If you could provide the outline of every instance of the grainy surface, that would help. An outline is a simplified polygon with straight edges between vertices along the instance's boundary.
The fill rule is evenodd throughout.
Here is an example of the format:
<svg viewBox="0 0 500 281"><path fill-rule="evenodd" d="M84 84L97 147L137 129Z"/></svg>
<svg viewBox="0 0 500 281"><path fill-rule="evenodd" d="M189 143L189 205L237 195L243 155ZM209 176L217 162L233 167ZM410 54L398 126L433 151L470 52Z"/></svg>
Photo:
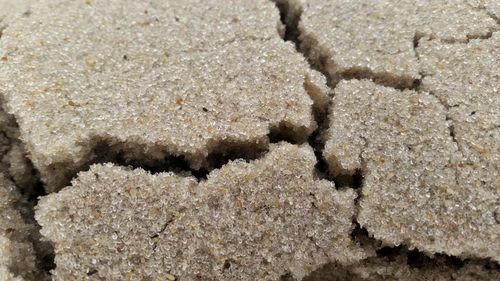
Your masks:
<svg viewBox="0 0 500 281"><path fill-rule="evenodd" d="M301 280L495 280L500 279L499 196L500 115L499 74L500 66L499 1L483 0L390 1L348 0L169 1L151 0L48 0L32 1L0 0L0 99L6 110L0 112L0 183L0 280L43 280L51 268L54 280ZM56 192L79 173L70 186L40 199L36 217L43 226L43 240L32 217L37 176L26 156L34 162L49 192ZM44 238L54 244L57 268L50 262L50 248ZM151 174L141 168L177 172ZM269 144L270 140L305 144ZM316 163L322 155L327 162ZM327 79L311 68L324 72Z"/></svg>
<svg viewBox="0 0 500 281"><path fill-rule="evenodd" d="M0 74L0 91L4 93L9 111L15 115L31 158L50 190L56 190L66 184L79 168L92 159L94 146L99 142L124 145L137 158L163 159L167 154L184 155L193 168L198 168L209 153L227 144L236 143L251 146L266 146L267 136L272 128L286 127L291 134L303 139L315 129L311 106L313 102L306 88L316 100L325 100L321 76L310 69L302 56L295 51L292 44L283 42L279 34L282 30L277 9L270 1L205 1L202 6L196 1L76 1L44 0L33 6L30 16L15 21L4 32L0 46L4 60Z"/></svg>
<svg viewBox="0 0 500 281"><path fill-rule="evenodd" d="M34 172L30 162L26 157L26 153L22 143L19 140L19 130L14 117L6 113L3 107L4 106L3 97L0 97L0 172L14 181L17 186L22 190L23 194L28 195L32 193L36 180L34 176ZM23 0L18 1L6 0L0 0L0 38L4 29L10 21L28 11L31 1ZM0 72L2 68L2 64L0 64ZM0 51L1 54L1 46Z"/></svg>
<svg viewBox="0 0 500 281"><path fill-rule="evenodd" d="M493 193L493 198L498 200L500 183L500 87L500 33L493 33L492 38L481 40L473 40L466 44L459 43L442 45L434 41L423 40L417 50L419 54L422 72L426 76L422 81L422 89L432 93L448 108L447 115L451 132L463 159L462 165L458 171L457 180L458 184L483 197ZM492 212L500 212L498 202L492 208Z"/></svg>
<svg viewBox="0 0 500 281"><path fill-rule="evenodd" d="M271 147L271 151L261 159L250 162L234 161L208 175L208 179L198 184L193 178L184 178L168 173L152 175L142 170L129 170L109 164L92 166L90 171L81 173L71 186L41 199L35 216L42 226L41 233L54 242L57 253L55 275L56 280L85 280L90 274L94 279L117 280L133 280L144 278L155 280L169 280L173 276L179 280L278 280L280 276L289 273L300 280L306 274L328 262L350 263L367 255L350 240L356 193L351 189L336 191L332 183L312 178L316 160L310 147L282 143Z"/></svg>
<svg viewBox="0 0 500 281"><path fill-rule="evenodd" d="M358 221L376 238L393 245L404 244L428 253L445 253L453 256L490 258L498 261L500 256L499 226L496 215L500 195L498 189L497 162L484 167L477 165L468 167L468 161L461 152L450 134L450 124L446 117L446 109L437 98L425 92L401 91L377 85L369 81L352 80L340 82L336 87L327 141L324 154L333 173L352 173L357 169L362 169L364 176ZM485 181L476 180L475 172L486 173L483 169L487 170L492 177L478 176ZM494 151L490 158L498 157Z"/></svg>
<svg viewBox="0 0 500 281"><path fill-rule="evenodd" d="M26 206L13 183L6 179L4 175L0 173L0 280L38 280L43 276L36 266L35 254L32 244L30 240L30 236L34 229L34 226L26 223L21 213L22 209Z"/></svg>
<svg viewBox="0 0 500 281"><path fill-rule="evenodd" d="M418 63L414 50L414 40L426 35L436 40L450 42L463 42L469 39L486 36L493 30L499 30L496 21L487 14L478 1L455 0L433 1L421 0L417 1L407 0L394 2L389 0L378 1L364 0L359 1L341 0L328 1L316 0L293 0L277 2L289 2L292 10L303 10L299 28L304 49L310 49L310 55L315 56L319 54L326 56L325 69L335 82L343 77L358 76L370 77L390 86L410 87L415 79L420 79ZM489 4L494 6L493 1Z"/></svg>
<svg viewBox="0 0 500 281"><path fill-rule="evenodd" d="M492 280L498 280L500 277L500 272L495 270L488 269L483 263L466 262L463 266L459 266L447 264L445 260L440 258L434 261L428 260L424 261L420 264L411 264L405 254L399 254L392 257L382 257L370 258L347 266L343 266L338 264L329 264L318 270L307 277L302 281L343 281L347 280L354 281L398 281L402 280L409 281L446 281L459 280L463 281Z"/></svg>

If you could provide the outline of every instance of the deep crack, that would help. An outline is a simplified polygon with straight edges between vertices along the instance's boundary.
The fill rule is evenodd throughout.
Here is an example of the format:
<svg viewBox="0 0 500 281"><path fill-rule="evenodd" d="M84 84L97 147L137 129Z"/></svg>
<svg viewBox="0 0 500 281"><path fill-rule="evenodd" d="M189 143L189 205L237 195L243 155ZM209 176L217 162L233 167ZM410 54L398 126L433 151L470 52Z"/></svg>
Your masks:
<svg viewBox="0 0 500 281"><path fill-rule="evenodd" d="M193 176L199 181L205 180L209 172L222 166L235 159L254 160L268 152L268 148L246 143L227 143L221 142L206 158L206 167L194 170L183 156L168 156L163 159L135 158L125 154L125 144L113 144L105 139L94 146L92 155L87 162L69 175L67 179L71 179L80 171L87 170L90 165L99 163L112 162L118 165L125 166L139 167L154 173L169 171ZM340 80L359 79L368 78L381 85L398 89L420 89L421 80L408 77L396 77L388 73L375 73L368 69L360 68L352 68L334 76L327 70L327 65L332 63L326 53L316 50L316 55L312 55L313 50L307 50L303 43L304 40L316 40L312 38L301 38L298 26L300 21L302 10L292 10L288 1L274 1L280 12L281 19L285 27L284 40L293 42L300 53L302 53L312 68L322 73L327 77L331 90ZM463 260L453 256L443 255L436 255L432 257L416 250L411 250L406 246L402 245L395 247L384 247L382 242L371 237L368 231L357 222L357 213L353 219L354 229L351 235L352 239L361 245L379 247L376 251L378 257L391 259L399 255L406 255L409 267L420 268L441 259L451 267L457 269L462 267L466 261L473 260L486 264L493 269L498 269L498 264L485 259L473 259ZM322 155L325 142L323 135L328 128L328 115L330 104L314 113L318 127L309 137L307 141L313 148L318 161L316 168L317 176L334 182L337 188L349 187L357 189L358 195L355 202L357 211L359 212L363 181L363 174L361 170L357 170L351 175L344 174L333 176L328 172L328 165ZM268 138L272 144L283 141L296 144L300 144L306 141L298 136L305 135L284 124L271 128ZM49 256L39 257L39 260L46 271L55 268L53 252ZM47 194L39 181L29 199L35 202L38 197ZM418 60L417 46L423 34L416 33L413 43L415 54ZM159 236L174 219L169 219L158 232L149 237L154 238ZM493 31L483 36L471 37L466 40L491 38ZM449 125L450 135L457 145L453 125ZM230 268L232 262L228 259L224 265L225 270ZM98 272L91 268L88 275L92 275ZM0 27L0 38L4 28ZM309 44L310 47L318 44ZM439 101L447 109L446 105ZM496 22L500 20L495 17Z"/></svg>
<svg viewBox="0 0 500 281"><path fill-rule="evenodd" d="M54 170L66 171L66 174L62 175L64 182L62 187L70 185L72 179L76 177L79 172L88 170L90 166L96 164L113 163L117 165L135 168L141 168L153 174L165 172L173 172L185 176L191 176L196 178L198 182L206 180L208 174L214 169L218 169L232 160L241 159L248 161L259 158L269 151L269 144L274 143L278 143L283 141L294 144L301 144L308 140L303 137L308 135L299 128L295 128L281 122L278 126L271 127L268 135L264 137L264 141L252 142L253 141L246 142L220 141L211 146L209 154L204 158L201 167L193 168L192 163L183 155L175 155L169 154L167 148L159 147L157 151L162 151L165 157L156 158L151 156L143 150L142 145L131 143L125 143L117 142L107 139L94 140L91 151L84 159L88 159L83 163L78 164L74 163L56 163L49 167ZM75 169L60 169L60 167L69 167L75 165Z"/></svg>
<svg viewBox="0 0 500 281"><path fill-rule="evenodd" d="M328 108L324 111L328 114L318 116L316 120L319 126L309 138L309 143L314 149L318 162L315 168L319 178L334 181L336 188L349 187L357 189L358 196L355 200L356 212L353 218L354 229L351 233L351 239L364 248L371 247L376 249L377 257L390 259L396 255L405 255L408 265L412 268L421 268L425 266L437 266L437 264L445 264L448 268L456 270L464 266L465 262L472 262L484 264L494 270L499 270L499 264L489 259L475 258L462 259L451 255L437 254L430 256L415 249L410 249L407 245L387 246L381 241L374 238L357 220L362 198L363 173L361 169L356 170L352 175L344 174L333 177L329 172L328 166L322 154L325 143L323 135L328 129L328 115L331 109L331 103L327 103ZM280 12L282 22L286 27L284 40L293 42L298 50L306 59L312 68L322 73L328 79L328 85L332 90L342 80L367 78L380 85L401 90L406 89L421 91L421 84L425 76L422 72L420 79L414 79L407 77L392 77L389 73L377 74L368 69L359 69L353 68L338 74L333 74L328 71L328 65L333 63L326 51L319 48L317 40L311 34L300 34L299 25L303 11L301 7L293 9L290 6L290 0L273 0ZM420 39L425 35L416 31L413 42L413 47L416 59L420 59L417 49ZM486 39L492 37L492 31L483 36L473 37L468 37L468 41L474 39ZM449 127L451 139L456 143L454 128L451 123ZM434 94L429 93L435 97L448 112L449 107ZM285 275L281 280L294 280L290 275ZM346 271L345 278L350 277L350 273ZM305 280L316 274L314 273L304 279ZM447 116L447 122L451 119Z"/></svg>
<svg viewBox="0 0 500 281"><path fill-rule="evenodd" d="M326 179L335 183L336 188L350 187L356 189L360 188L362 184L363 176L360 170L356 171L353 175L343 174L332 176L328 170L328 165L322 155L325 143L324 133L328 130L329 123L328 118L331 106L330 99L323 108L316 108L314 114L316 122L318 126L316 130L309 136L308 141L309 145L313 148L317 159L317 163L315 168L316 176L321 179ZM312 69L321 73L327 78L328 86L331 90L335 88L326 70L320 66L324 63L315 63L301 48L301 42L299 37L300 33L298 27L302 13L302 9L295 9L291 7L288 1L273 0L280 13L280 18L285 28L285 33L284 40L293 42L298 52L302 54Z"/></svg>
<svg viewBox="0 0 500 281"><path fill-rule="evenodd" d="M55 255L53 246L50 242L42 240L42 237L39 231L41 227L35 219L35 211L34 209L37 204L39 196L47 195L40 179L40 176L30 160L25 154L25 149L18 137L19 127L15 119L5 111L3 98L0 98L0 109L2 112L3 118L7 118L7 123L2 123L2 136L10 141L7 145L11 148L3 157L2 161L7 161L9 166L3 175L13 183L16 187L23 200L17 208L26 224L34 226L31 232L27 235L29 243L33 246L36 266L39 273L43 272L49 274L50 270L55 268L54 259ZM19 159L8 156L18 148L18 155ZM18 167L13 170L13 161L21 161L21 163L17 163Z"/></svg>

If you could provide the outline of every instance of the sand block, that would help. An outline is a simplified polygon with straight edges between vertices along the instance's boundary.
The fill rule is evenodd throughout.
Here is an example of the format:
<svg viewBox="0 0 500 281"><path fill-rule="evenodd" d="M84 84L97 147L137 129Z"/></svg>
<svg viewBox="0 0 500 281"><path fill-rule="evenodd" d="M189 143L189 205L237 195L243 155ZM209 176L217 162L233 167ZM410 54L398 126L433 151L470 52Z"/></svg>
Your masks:
<svg viewBox="0 0 500 281"><path fill-rule="evenodd" d="M395 2L387 0L379 1L364 0L360 1L338 0L329 1L315 0L278 0L277 3L287 3L292 18L302 14L298 26L302 47L315 62L326 70L334 83L343 78L358 77L372 78L383 84L400 87L409 87L420 77L418 64L414 49L417 40L423 36L429 36L437 40L448 42L464 42L471 38L483 37L498 29L497 21L490 17L479 1L449 0L445 1L407 0Z"/></svg>
<svg viewBox="0 0 500 281"><path fill-rule="evenodd" d="M354 201L356 193L350 189L339 191L328 181L314 179L313 171L316 161L312 148L282 143L271 147L271 151L262 158L249 162L238 160L210 173L207 180L197 183L194 178L165 173L152 175L141 169L132 170L110 164L92 166L89 171L80 173L71 186L42 198L37 208L36 217L42 228L41 233L55 244L57 266L53 273L56 280L84 280L89 277L110 280L133 280L140 277L149 280L263 280L276 280L288 273L299 279L330 261L346 264L363 258L367 255L351 240L352 218L355 212Z"/></svg>
<svg viewBox="0 0 500 281"><path fill-rule="evenodd" d="M22 209L25 204L22 199L13 183L6 179L4 175L0 173L0 280L39 280L43 276L37 267L33 246L30 238L35 229L33 225L27 223L23 217L22 212L27 211Z"/></svg>
<svg viewBox="0 0 500 281"><path fill-rule="evenodd" d="M183 156L195 170L202 167L208 155L230 145L267 148L269 131L286 129L297 141L303 141L316 127L313 117L313 100L323 104L327 101L323 77L310 69L307 63L291 43L284 42L280 37L283 31L275 5L269 1L205 1L202 6L196 1L77 1L43 0L33 5L31 14L12 23L4 32L1 43L2 70L0 74L0 91L5 95L9 112L13 113L19 123L21 134L34 165L39 169L49 191L56 190L66 184L77 172L97 157L94 148L101 143L118 148L128 157L138 161L161 160L170 155Z"/></svg>
<svg viewBox="0 0 500 281"><path fill-rule="evenodd" d="M498 216L499 191L494 182L498 170L490 170L494 179L483 182L463 179L471 173L481 170L479 162L470 164L461 152L451 133L451 125L446 116L448 110L432 95L424 92L402 91L377 85L369 80L340 81L336 89L324 155L333 174L351 174L360 169L364 176L358 221L373 236L390 245L404 244L411 249L415 248L428 254L439 253L462 257L473 257L490 258L498 262L500 250Z"/></svg>
<svg viewBox="0 0 500 281"><path fill-rule="evenodd" d="M417 50L420 56L422 72L425 76L421 84L422 89L433 93L448 109L447 117L450 124L454 140L465 160L458 174L458 181L461 185L470 187L471 192L484 192L498 195L500 165L500 101L500 78L499 74L500 64L500 33L495 32L490 39L472 40L467 44L452 44L442 45L432 41L422 40ZM497 203L495 210L497 218L497 224L500 219L500 207Z"/></svg>

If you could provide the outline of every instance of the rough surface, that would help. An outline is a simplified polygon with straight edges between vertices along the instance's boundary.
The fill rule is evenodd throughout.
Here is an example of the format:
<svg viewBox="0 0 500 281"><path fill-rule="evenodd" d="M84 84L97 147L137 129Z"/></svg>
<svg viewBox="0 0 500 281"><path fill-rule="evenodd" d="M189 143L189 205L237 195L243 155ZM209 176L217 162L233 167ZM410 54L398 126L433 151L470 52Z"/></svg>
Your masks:
<svg viewBox="0 0 500 281"><path fill-rule="evenodd" d="M231 1L91 0L50 0L30 1L0 0L0 99L5 110L0 110L0 177L0 280L43 280L50 268L55 280L302 280L500 280L500 181L500 96L498 92L500 62L499 1L481 0L410 1L284 0ZM44 179L48 191L58 191L78 172L92 163L116 162L91 166L63 190L43 198L37 208L37 219L43 226L42 233L55 247L57 268L50 263L51 251L32 218L33 211L21 197L30 194L36 178L24 146ZM179 166L209 171L234 153L255 161L236 160L222 166L199 182ZM336 96L329 96L324 77L312 70L292 45L282 39L294 41L313 66L327 75ZM332 183L318 178L332 176L333 181L354 183L363 176L359 199L354 189L336 189ZM154 170L175 170L181 173L153 173L119 165L133 164ZM271 144L268 154L269 140L284 139L303 144L310 136L311 145ZM324 163L317 163L313 150L322 151L332 175L323 172ZM323 127L317 130L313 116L321 123L329 107L330 115ZM288 29L281 24L274 2L278 5Z"/></svg>
<svg viewBox="0 0 500 281"><path fill-rule="evenodd" d="M30 4L33 0L0 0L0 31L4 28L6 23L2 23L3 20L8 17L14 15L19 15L24 13L28 11L29 9Z"/></svg>
<svg viewBox="0 0 500 281"><path fill-rule="evenodd" d="M491 38L482 40L473 40L466 44L454 44L442 45L432 41L423 40L417 49L422 67L422 71L425 77L422 81L422 89L433 93L448 109L447 116L449 120L453 136L464 159L457 176L458 184L471 189L470 193L480 193L479 198L494 194L494 198L498 199L500 184L500 87L500 33L494 33ZM498 202L492 208L496 215L497 225L500 219L500 206Z"/></svg>
<svg viewBox="0 0 500 281"><path fill-rule="evenodd" d="M45 0L33 5L31 14L12 23L4 32L0 46L1 52L0 92L4 93L9 111L15 115L32 161L39 170L50 191L56 190L64 184L82 167L92 160L94 147L100 142L124 146L129 158L164 159L166 155L183 155L194 169L199 168L208 154L229 144L245 144L258 147L267 146L267 136L273 128L286 128L296 139L303 140L315 129L311 106L314 99L321 103L326 101L323 82L319 74L310 70L303 57L295 51L292 44L283 42L279 35L283 30L276 7L269 1L205 1L202 6L196 1L78 1Z"/></svg>
<svg viewBox="0 0 500 281"><path fill-rule="evenodd" d="M445 253L452 256L489 258L498 261L500 251L498 213L499 192L498 187L498 169L487 168L492 175L481 182L463 179L475 171L480 171L481 167L469 166L450 134L450 125L446 119L446 110L434 96L423 92L401 91L377 85L369 81L341 81L335 90L335 95L324 155L333 173L351 173L360 168L364 175L358 222L377 238L389 244L398 245L402 243L428 253Z"/></svg>
<svg viewBox="0 0 500 281"><path fill-rule="evenodd" d="M329 264L303 279L303 281L342 281L346 280L355 281L379 281L398 281L402 280L409 281L449 281L453 280L470 281L487 281L500 279L500 271L486 268L484 264L472 262L467 262L462 266L455 266L447 264L443 259L429 260L425 261L421 264L412 265L408 260L406 255L399 255L392 257L374 257L347 266L336 264Z"/></svg>
<svg viewBox="0 0 500 281"><path fill-rule="evenodd" d="M500 16L500 2L496 0L484 0L483 3L484 7L489 14L498 22L499 22Z"/></svg>
<svg viewBox="0 0 500 281"><path fill-rule="evenodd" d="M331 76L333 81L337 82L342 78L358 77L373 78L386 85L402 87L411 87L415 79L420 79L418 63L414 50L414 40L424 36L429 36L437 40L449 42L462 42L472 38L484 37L494 30L499 30L495 20L489 16L479 1L457 0L433 1L421 0L417 1L407 0L394 2L389 0L378 1L364 0L359 1L341 0L324 1L320 0L278 0L277 3L288 2L291 13L303 12L298 26L303 50Z"/></svg>
<svg viewBox="0 0 500 281"><path fill-rule="evenodd" d="M35 227L25 222L21 212L24 204L14 185L0 173L0 280L40 280L42 276L37 268L35 258L35 254L32 243L30 241L30 236Z"/></svg>
<svg viewBox="0 0 500 281"><path fill-rule="evenodd" d="M16 186L20 188L24 195L29 196L33 191L36 179L35 173L31 164L27 158L23 145L19 140L19 130L14 117L6 113L3 108L3 99L0 97L0 172L14 181ZM29 5L31 1L23 0L16 1L12 0L0 0L0 37L2 36L3 30L13 18L21 15L29 10ZM0 60L0 70L2 66Z"/></svg>
<svg viewBox="0 0 500 281"><path fill-rule="evenodd" d="M331 182L313 179L313 171L316 161L311 147L283 144L271 145L271 150L264 158L250 162L234 161L212 172L207 180L198 184L193 178L182 178L171 173L149 174L141 169L131 170L109 164L92 166L90 171L80 173L71 186L41 199L35 216L42 226L41 233L55 243L57 267L54 271L55 280L83 280L87 278L111 280L134 280L141 277L150 280L221 280L278 280L280 276L289 273L299 279L330 261L346 263L358 260L366 255L350 239L356 193L352 190L336 191Z"/></svg>

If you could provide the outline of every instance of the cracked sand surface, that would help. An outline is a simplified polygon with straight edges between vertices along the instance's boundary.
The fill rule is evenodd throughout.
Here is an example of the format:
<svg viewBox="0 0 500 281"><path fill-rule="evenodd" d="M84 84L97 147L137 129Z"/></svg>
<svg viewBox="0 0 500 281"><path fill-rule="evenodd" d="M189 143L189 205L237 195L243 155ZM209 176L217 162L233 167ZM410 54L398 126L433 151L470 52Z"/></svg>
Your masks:
<svg viewBox="0 0 500 281"><path fill-rule="evenodd" d="M167 155L183 155L195 170L203 165L203 160L221 145L234 143L257 147L267 146L269 130L274 127L285 126L292 134L305 139L316 127L312 113L312 99L325 100L324 82L319 74L309 69L303 57L279 37L280 28L278 12L272 3L267 1L251 1L239 3L206 2L202 5L196 5L197 1L87 1L70 1L46 0L33 5L31 16L14 21L5 31L0 46L4 60L0 74L0 91L4 93L9 111L15 115L32 161L39 170L50 191L63 187L75 173L93 158L93 146L100 141L125 146L132 158L163 159Z"/></svg>
<svg viewBox="0 0 500 281"><path fill-rule="evenodd" d="M280 36L286 34L274 5L267 1L180 1L150 1L42 0L21 18L29 1L0 1L0 28L7 27L0 42L0 92L14 118L0 112L2 170L23 190L25 144L49 191L57 191L89 163L113 160L117 149L140 166L182 164L161 161L171 154L184 156L192 168L214 169L207 162L215 155L237 149L261 151L268 149L268 135L302 144L311 134L326 137L324 153L332 174L353 174L360 168L364 180L357 199L354 189L335 190L333 183L317 179L316 159L309 145L272 144L270 151L250 163L238 160L211 172L207 181L170 173L153 174L112 164L98 164L79 174L70 187L41 199L37 214L46 238L55 243L57 268L52 270L56 280L118 279L166 280L217 279L279 280L281 275L307 280L495 280L499 278L499 131L499 61L498 4L494 1L358 1L276 0L289 25L286 39L295 41L312 65L326 74L336 94L333 100L322 76L311 68L290 42L284 43ZM30 223L7 227L12 221L0 218L0 280L37 280L32 242L41 247ZM17 220L16 187L3 178L11 193L3 196L9 219ZM377 251L401 244L404 252L417 247L421 266L405 254L386 257ZM356 244L352 230L359 223L379 246ZM321 124L326 107L330 106L330 127L317 128L312 113ZM22 127L20 139L16 121ZM376 83L357 79L372 78ZM389 87L414 89L404 91Z"/></svg>
<svg viewBox="0 0 500 281"><path fill-rule="evenodd" d="M313 60L325 59L322 66L335 83L344 77L373 78L382 84L399 87L411 87L415 80L420 78L418 62L414 50L414 40L426 35L441 41L461 42L473 38L487 36L492 30L498 30L498 25L476 1L454 0L437 1L411 0L397 1L397 4L389 0L377 1L363 0L359 1L341 0L328 1L316 0L278 0L277 3L289 3L291 13L297 14L302 11L301 19L298 27L300 34L301 46Z"/></svg>
<svg viewBox="0 0 500 281"><path fill-rule="evenodd" d="M333 103L324 155L333 173L351 173L360 168L364 176L358 221L372 235L388 244L397 245L403 244L430 254L443 253L454 256L491 258L497 262L500 258L499 226L496 216L500 195L497 189L498 181L497 170L492 166L483 168L493 175L482 183L472 180L462 181L482 169L472 166L465 168L466 162L452 138L446 118L446 110L435 97L425 92L401 91L377 85L369 81L350 80L340 82L335 89ZM494 152L490 157L497 157Z"/></svg>
<svg viewBox="0 0 500 281"><path fill-rule="evenodd" d="M313 172L316 159L311 147L283 143L271 146L271 151L262 158L251 162L233 161L208 175L208 179L199 184L192 178L180 177L170 173L150 174L141 169L131 170L111 165L95 165L87 172L80 173L71 186L43 198L39 203L36 218L42 226L41 233L55 243L57 267L54 272L56 280L84 280L89 275L108 280L134 280L141 277L153 280L170 280L172 275L179 280L276 280L288 271L299 280L304 276L327 262L338 261L342 263L352 262L365 257L365 253L354 244L350 238L356 193L351 189L337 191L331 182L314 179Z"/></svg>
<svg viewBox="0 0 500 281"><path fill-rule="evenodd" d="M25 150L23 145L19 138L19 130L14 117L6 113L3 108L3 98L0 97L0 172L12 180L22 190L23 194L28 195L33 192L34 185L36 180L34 174L33 168L27 159ZM23 13L29 10L29 5L30 1L24 0L17 1L5 0L0 0L0 39L3 32L3 30L14 17L19 16Z"/></svg>

